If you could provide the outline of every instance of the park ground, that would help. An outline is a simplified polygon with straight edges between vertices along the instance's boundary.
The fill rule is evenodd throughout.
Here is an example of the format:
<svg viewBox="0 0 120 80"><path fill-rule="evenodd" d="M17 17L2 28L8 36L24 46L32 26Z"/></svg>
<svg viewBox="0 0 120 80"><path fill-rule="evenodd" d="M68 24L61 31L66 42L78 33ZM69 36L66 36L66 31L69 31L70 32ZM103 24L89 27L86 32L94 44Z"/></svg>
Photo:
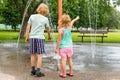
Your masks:
<svg viewBox="0 0 120 80"><path fill-rule="evenodd" d="M101 69L94 68L92 69L86 68L88 69L82 68L78 70L74 70L74 76L72 77L67 76L67 77L63 79L64 78L59 77L59 72L54 69L55 70L49 69L51 68L47 68L44 66L45 64L45 62L43 62L43 67L42 65L41 71L45 73L45 76L43 77L35 77L30 75L30 65L29 58L30 60L29 54L24 54L26 53L23 49L22 51L23 53L20 52L14 48L10 49L12 48L8 48L6 47L4 48L2 47L6 45L4 45L0 47L0 52L1 50L0 57L0 80L120 80L120 75L119 70L115 70L109 69L111 70L104 69L105 66L102 66ZM14 52L11 50L15 50ZM119 63L120 62L116 63L119 64ZM111 61L114 62L116 61ZM94 67L93 65L92 67Z"/></svg>

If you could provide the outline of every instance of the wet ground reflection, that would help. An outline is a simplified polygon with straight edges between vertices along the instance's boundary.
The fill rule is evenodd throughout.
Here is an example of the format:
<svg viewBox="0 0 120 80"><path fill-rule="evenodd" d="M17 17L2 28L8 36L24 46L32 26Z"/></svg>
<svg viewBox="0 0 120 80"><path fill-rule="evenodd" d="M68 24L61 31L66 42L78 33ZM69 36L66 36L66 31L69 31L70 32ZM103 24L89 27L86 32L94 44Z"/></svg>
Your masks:
<svg viewBox="0 0 120 80"><path fill-rule="evenodd" d="M116 72L120 71L120 44L90 44L74 43L73 47L74 49L73 61L74 65L74 70L79 72L90 71L88 72L95 71L99 72L104 71L109 71ZM25 75L21 75L26 77L26 70L30 70L30 62L29 64L30 59L28 49L29 51L29 45L24 44L20 44L19 50L18 48L16 48L16 43L1 43L0 46L0 74L2 70L2 74L7 74L9 72L11 74L17 75L18 76L21 72L25 72ZM52 70L52 71L56 70L56 62L57 61L53 60L55 45L54 43L49 43L45 45L46 49L46 54L44 56L43 63L43 67L44 69L49 71ZM19 73L14 74L15 71L16 73L16 69ZM25 80L27 80L26 78Z"/></svg>
<svg viewBox="0 0 120 80"><path fill-rule="evenodd" d="M114 45L114 46L107 44L106 45L102 44L103 45L99 44L95 45L91 45L89 44L85 45L81 44L83 45L74 45L74 53L75 53L73 57L74 62L75 62L77 65L79 61L79 65L82 65L82 68L91 69L96 70L94 69L99 70L118 70L116 71L120 70L120 52L119 54L120 50L120 46L118 45ZM93 56L94 54L94 58Z"/></svg>
<svg viewBox="0 0 120 80"><path fill-rule="evenodd" d="M120 72L120 46L116 44L117 45L101 44L80 44L74 43L74 53L73 57L74 67L75 70L85 69L102 70L119 70ZM24 44L20 44L20 49L18 49L16 48L16 44L10 43L3 43L5 44L0 44L0 60L1 60L0 62L3 62L5 64L9 63L9 61L19 58L20 60L20 58L25 60L26 58L28 61L29 57L29 53L28 48L29 45ZM49 69L49 67L50 67L54 69L55 68L51 65L55 65L52 62L52 58L54 55L54 49L55 47L53 43L49 43L51 44L46 44L46 54L44 56L44 61Z"/></svg>

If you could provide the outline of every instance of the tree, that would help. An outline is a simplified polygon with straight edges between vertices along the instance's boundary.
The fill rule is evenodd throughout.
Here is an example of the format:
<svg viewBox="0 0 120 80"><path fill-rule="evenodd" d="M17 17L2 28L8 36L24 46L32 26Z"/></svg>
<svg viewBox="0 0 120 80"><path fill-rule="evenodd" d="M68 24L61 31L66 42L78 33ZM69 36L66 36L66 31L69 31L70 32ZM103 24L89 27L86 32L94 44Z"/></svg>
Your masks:
<svg viewBox="0 0 120 80"><path fill-rule="evenodd" d="M92 28L97 29L102 28L106 28L106 26L108 31L111 27L114 27L112 26L111 25L110 27L109 22L111 19L110 20L111 15L113 15L115 11L115 9L111 6L110 1L111 0L88 0L88 4L89 4L88 8L89 12L88 10L89 18L89 24Z"/></svg>
<svg viewBox="0 0 120 80"><path fill-rule="evenodd" d="M56 27L56 31L57 31L58 19L58 7L57 9L58 5L58 0L45 0L48 2L46 2L49 8L49 12L48 16L50 23L50 25L53 29L54 25Z"/></svg>
<svg viewBox="0 0 120 80"><path fill-rule="evenodd" d="M119 18L120 12L116 10L113 10L112 14L110 15L108 21L107 25L108 27L109 25L108 30L111 28L119 29L120 27L120 16Z"/></svg>
<svg viewBox="0 0 120 80"><path fill-rule="evenodd" d="M25 33L26 29L27 22L31 14L35 13L36 9L39 4L43 2L43 0L29 0L31 1L27 0L28 1L24 0L18 1L19 0L15 1L17 0L13 0L14 4L16 7L14 8L18 9L20 14L23 15L22 25L20 31L19 37L22 38L23 38ZM28 7L27 9L25 8ZM25 14L24 12L25 9Z"/></svg>
<svg viewBox="0 0 120 80"><path fill-rule="evenodd" d="M25 31L26 29L26 25L29 18L31 14L35 13L36 9L39 3L40 5L40 3L44 1L42 0L5 0L4 2L5 6L4 9L2 9L0 13L1 13L1 16L5 19L2 19L2 23L6 24L11 25L16 29L16 27L15 26L19 24L21 24L22 18L23 16L24 19L22 20L24 20L21 27L20 34L20 38L23 38L24 36ZM26 13L24 13L24 12L26 8ZM29 7L27 10L26 7L27 7L29 6ZM30 7L29 5L30 2Z"/></svg>
<svg viewBox="0 0 120 80"><path fill-rule="evenodd" d="M16 7L14 5L10 5L14 3L10 1L9 1L3 3L5 3L5 8L4 6L2 10L1 8L1 15L3 19L2 18L0 22L7 25L11 25L12 26L12 30L13 28L16 32L16 27L19 23L20 25L21 20L20 22L21 18L21 15L19 14L17 9L13 7Z"/></svg>
<svg viewBox="0 0 120 80"><path fill-rule="evenodd" d="M111 19L111 17L114 13L115 11L114 7L111 6L110 1L111 0L63 0L63 13L65 13L69 14L72 19L74 18L78 15L80 16L80 20L75 23L75 27L79 28L80 26L88 28L89 27L91 27L95 29L103 28L108 27L108 29L114 26L109 27L109 23ZM26 30L26 25L29 18L31 14L36 13L36 11L37 5L41 3L42 2L47 3L48 7L49 5L50 14L48 15L50 22L50 24L53 23L53 25L57 25L58 23L58 0L3 0L5 1L5 5L6 7L2 9L0 4L0 14L2 11L2 16L0 16L2 21L3 21L7 24L9 24L15 26L21 22L22 20L22 15L24 18L22 24L21 33L20 31L20 36L22 39ZM113 0L117 2L114 3L114 5L120 5L120 0ZM24 12L25 10L26 14ZM5 15L6 13L7 15L7 16ZM9 20L4 20L7 19ZM30 7L29 5L30 3ZM17 18L19 19L16 19ZM15 22L17 23L14 23Z"/></svg>

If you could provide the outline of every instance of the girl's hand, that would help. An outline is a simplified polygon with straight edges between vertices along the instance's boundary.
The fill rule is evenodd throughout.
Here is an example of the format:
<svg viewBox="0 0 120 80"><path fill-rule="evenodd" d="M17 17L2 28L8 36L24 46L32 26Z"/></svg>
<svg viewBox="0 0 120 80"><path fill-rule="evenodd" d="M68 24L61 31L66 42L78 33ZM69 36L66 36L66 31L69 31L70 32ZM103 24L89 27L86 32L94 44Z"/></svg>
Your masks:
<svg viewBox="0 0 120 80"><path fill-rule="evenodd" d="M75 19L77 20L81 18L79 17L78 15Z"/></svg>
<svg viewBox="0 0 120 80"><path fill-rule="evenodd" d="M26 38L25 41L27 43L29 43L29 38Z"/></svg>
<svg viewBox="0 0 120 80"><path fill-rule="evenodd" d="M78 16L72 20L71 23L71 28L75 22L81 18Z"/></svg>
<svg viewBox="0 0 120 80"><path fill-rule="evenodd" d="M55 53L59 53L59 49L57 49L56 48Z"/></svg>

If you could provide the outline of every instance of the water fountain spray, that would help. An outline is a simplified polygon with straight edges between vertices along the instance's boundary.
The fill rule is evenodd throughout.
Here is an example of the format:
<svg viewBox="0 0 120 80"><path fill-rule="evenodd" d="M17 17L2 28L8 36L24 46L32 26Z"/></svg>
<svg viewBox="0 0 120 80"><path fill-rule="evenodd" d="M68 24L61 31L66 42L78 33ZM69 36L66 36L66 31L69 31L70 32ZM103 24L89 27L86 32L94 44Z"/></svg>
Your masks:
<svg viewBox="0 0 120 80"><path fill-rule="evenodd" d="M97 21L98 13L97 15L98 11L98 0L90 0L88 3L88 10L89 22L89 26L91 29L94 28L94 30L91 30L91 34L89 35L94 36L93 33L96 34L97 26ZM95 46L96 42L96 37L92 37L90 38L91 40L91 51L92 55L91 56L93 60L95 56L96 44Z"/></svg>
<svg viewBox="0 0 120 80"><path fill-rule="evenodd" d="M33 0L28 0L26 6L26 8L25 8L22 20L21 25L22 27L24 22L24 20L27 12L30 5ZM22 28L23 27L20 28L19 36L17 42L17 46L16 46L18 49L19 45L20 35Z"/></svg>
<svg viewBox="0 0 120 80"><path fill-rule="evenodd" d="M50 12L49 12L48 16L51 28L51 32L54 33L52 35L52 39L54 47L55 50L56 42L55 33L54 28L52 22L52 20ZM56 63L57 67L57 71L60 71L60 56L58 54L60 53L55 54L54 52L51 54L54 54L53 59L56 60L57 64ZM46 0L46 2L45 2L48 6L48 7L51 12L50 4L48 4L48 1L50 0Z"/></svg>

